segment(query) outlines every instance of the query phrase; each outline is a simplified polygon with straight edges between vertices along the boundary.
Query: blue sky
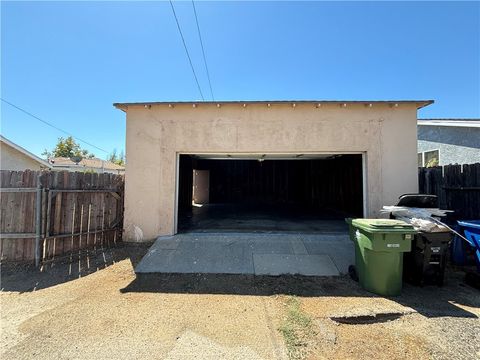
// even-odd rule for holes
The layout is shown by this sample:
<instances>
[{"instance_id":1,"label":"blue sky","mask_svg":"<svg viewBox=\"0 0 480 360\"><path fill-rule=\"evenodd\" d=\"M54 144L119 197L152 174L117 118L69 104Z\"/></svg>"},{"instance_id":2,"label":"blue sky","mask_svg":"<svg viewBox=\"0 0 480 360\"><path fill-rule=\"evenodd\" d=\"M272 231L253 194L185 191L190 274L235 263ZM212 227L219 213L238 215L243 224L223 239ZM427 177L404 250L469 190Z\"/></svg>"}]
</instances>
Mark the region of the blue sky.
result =
<instances>
[{"instance_id":1,"label":"blue sky","mask_svg":"<svg viewBox=\"0 0 480 360\"><path fill-rule=\"evenodd\" d=\"M196 4L215 100L309 99L364 100L399 99L434 99L437 103L419 111L419 117L480 117L480 2L202 2ZM168 2L1 2L1 97L107 151L125 149L125 114L113 108L112 102L142 101L198 100L200 97ZM2 103L1 133L36 154L53 147L61 133ZM174 4L205 98L210 98L191 1ZM82 144L101 158L106 153Z\"/></svg>"}]
</instances>

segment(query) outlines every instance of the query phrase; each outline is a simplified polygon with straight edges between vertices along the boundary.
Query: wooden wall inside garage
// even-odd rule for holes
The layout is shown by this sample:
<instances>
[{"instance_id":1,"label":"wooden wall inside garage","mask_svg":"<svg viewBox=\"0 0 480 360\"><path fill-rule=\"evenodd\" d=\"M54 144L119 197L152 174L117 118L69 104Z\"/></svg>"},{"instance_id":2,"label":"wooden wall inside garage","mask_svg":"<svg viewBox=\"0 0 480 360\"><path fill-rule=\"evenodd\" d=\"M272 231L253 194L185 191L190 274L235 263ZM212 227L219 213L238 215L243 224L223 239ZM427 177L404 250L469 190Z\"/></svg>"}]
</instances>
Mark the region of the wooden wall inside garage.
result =
<instances>
[{"instance_id":1,"label":"wooden wall inside garage","mask_svg":"<svg viewBox=\"0 0 480 360\"><path fill-rule=\"evenodd\" d=\"M193 173L194 161L192 157L188 155L180 155L179 171L178 202L178 206L180 210L188 209L192 206L193 186Z\"/></svg>"},{"instance_id":2,"label":"wooden wall inside garage","mask_svg":"<svg viewBox=\"0 0 480 360\"><path fill-rule=\"evenodd\" d=\"M361 155L342 155L331 159L308 160L266 160L262 162L254 160L197 160L189 158L184 161L180 168L181 186L181 205L186 206L191 206L191 183L192 169L210 170L210 203L244 203L278 205L289 204L359 216L362 216L363 210L362 160Z\"/></svg>"}]
</instances>

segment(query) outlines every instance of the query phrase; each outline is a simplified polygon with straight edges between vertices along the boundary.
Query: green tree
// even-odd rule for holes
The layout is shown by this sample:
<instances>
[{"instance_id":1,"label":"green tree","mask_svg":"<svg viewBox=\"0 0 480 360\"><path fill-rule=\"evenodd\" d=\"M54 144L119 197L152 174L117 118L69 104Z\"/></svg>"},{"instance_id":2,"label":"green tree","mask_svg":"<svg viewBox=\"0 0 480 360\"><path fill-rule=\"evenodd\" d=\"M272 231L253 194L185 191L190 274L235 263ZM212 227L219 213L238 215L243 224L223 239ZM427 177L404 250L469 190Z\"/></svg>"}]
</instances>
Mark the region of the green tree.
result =
<instances>
[{"instance_id":1,"label":"green tree","mask_svg":"<svg viewBox=\"0 0 480 360\"><path fill-rule=\"evenodd\" d=\"M69 158L76 157L89 158L93 158L96 156L87 150L81 148L80 144L77 143L72 136L65 138L59 137L55 148L51 151L46 150L41 154L47 158L47 159L53 157L65 157Z\"/></svg>"},{"instance_id":2,"label":"green tree","mask_svg":"<svg viewBox=\"0 0 480 360\"><path fill-rule=\"evenodd\" d=\"M123 150L117 155L117 151L115 148L109 156L108 156L107 160L118 165L123 166L125 165L125 156Z\"/></svg>"},{"instance_id":3,"label":"green tree","mask_svg":"<svg viewBox=\"0 0 480 360\"><path fill-rule=\"evenodd\" d=\"M435 167L439 165L439 160L437 158L433 158L429 160L425 166L425 167L429 168L431 167Z\"/></svg>"}]
</instances>

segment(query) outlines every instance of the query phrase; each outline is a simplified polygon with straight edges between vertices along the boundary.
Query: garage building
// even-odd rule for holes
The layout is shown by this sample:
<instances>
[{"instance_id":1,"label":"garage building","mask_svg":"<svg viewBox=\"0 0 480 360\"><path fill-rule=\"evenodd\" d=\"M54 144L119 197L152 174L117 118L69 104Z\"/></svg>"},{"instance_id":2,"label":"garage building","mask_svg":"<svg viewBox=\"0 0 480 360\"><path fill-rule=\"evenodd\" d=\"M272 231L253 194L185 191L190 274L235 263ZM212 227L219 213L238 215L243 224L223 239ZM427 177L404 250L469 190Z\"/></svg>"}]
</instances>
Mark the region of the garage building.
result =
<instances>
[{"instance_id":1,"label":"garage building","mask_svg":"<svg viewBox=\"0 0 480 360\"><path fill-rule=\"evenodd\" d=\"M126 113L126 175L124 228L126 241L150 241L162 235L171 235L181 232L229 232L262 231L323 232L336 231L346 217L376 217L383 205L394 204L400 194L417 192L417 110L433 102L429 100L412 101L258 101L117 103L113 105Z\"/></svg>"}]
</instances>

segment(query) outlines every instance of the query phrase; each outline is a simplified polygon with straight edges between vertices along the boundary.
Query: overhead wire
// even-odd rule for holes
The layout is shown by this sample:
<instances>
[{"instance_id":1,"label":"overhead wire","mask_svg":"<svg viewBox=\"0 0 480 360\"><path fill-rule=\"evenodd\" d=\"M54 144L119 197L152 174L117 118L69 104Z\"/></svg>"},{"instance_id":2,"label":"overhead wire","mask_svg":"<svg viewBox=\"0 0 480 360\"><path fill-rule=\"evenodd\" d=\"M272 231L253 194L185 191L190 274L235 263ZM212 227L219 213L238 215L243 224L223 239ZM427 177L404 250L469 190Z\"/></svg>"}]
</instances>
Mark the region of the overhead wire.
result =
<instances>
[{"instance_id":1,"label":"overhead wire","mask_svg":"<svg viewBox=\"0 0 480 360\"><path fill-rule=\"evenodd\" d=\"M109 152L93 144L73 135L73 134L68 132L49 122L43 119L16 105L2 98L0 98L0 100L14 108L39 121L75 139L96 149L106 153L108 154Z\"/></svg>"},{"instance_id":2,"label":"overhead wire","mask_svg":"<svg viewBox=\"0 0 480 360\"><path fill-rule=\"evenodd\" d=\"M109 152L87 141L80 138L45 120L14 104L0 97L0 100L14 108L39 121L77 140L94 148L103 152L107 153ZM179 21L174 8L172 0L169 0L171 7L184 48L197 86L199 92L202 100L205 100L202 90L190 56L181 28ZM200 28L197 14L195 5L193 0L192 0L192 4L194 12L198 34L202 51L203 58L212 99L214 102L214 96L207 62Z\"/></svg>"},{"instance_id":3,"label":"overhead wire","mask_svg":"<svg viewBox=\"0 0 480 360\"><path fill-rule=\"evenodd\" d=\"M198 34L202 51L203 58L207 76L208 81L211 95L212 99L212 101L215 101L211 83L210 75L207 63L204 47L199 24L198 18L194 1L192 0L192 4L196 22Z\"/></svg>"},{"instance_id":4,"label":"overhead wire","mask_svg":"<svg viewBox=\"0 0 480 360\"><path fill-rule=\"evenodd\" d=\"M194 68L188 49L181 29L175 10L173 5L172 0L169 0L171 7L177 26L187 57L197 86L199 92L203 101L205 100Z\"/></svg>"}]
</instances>

